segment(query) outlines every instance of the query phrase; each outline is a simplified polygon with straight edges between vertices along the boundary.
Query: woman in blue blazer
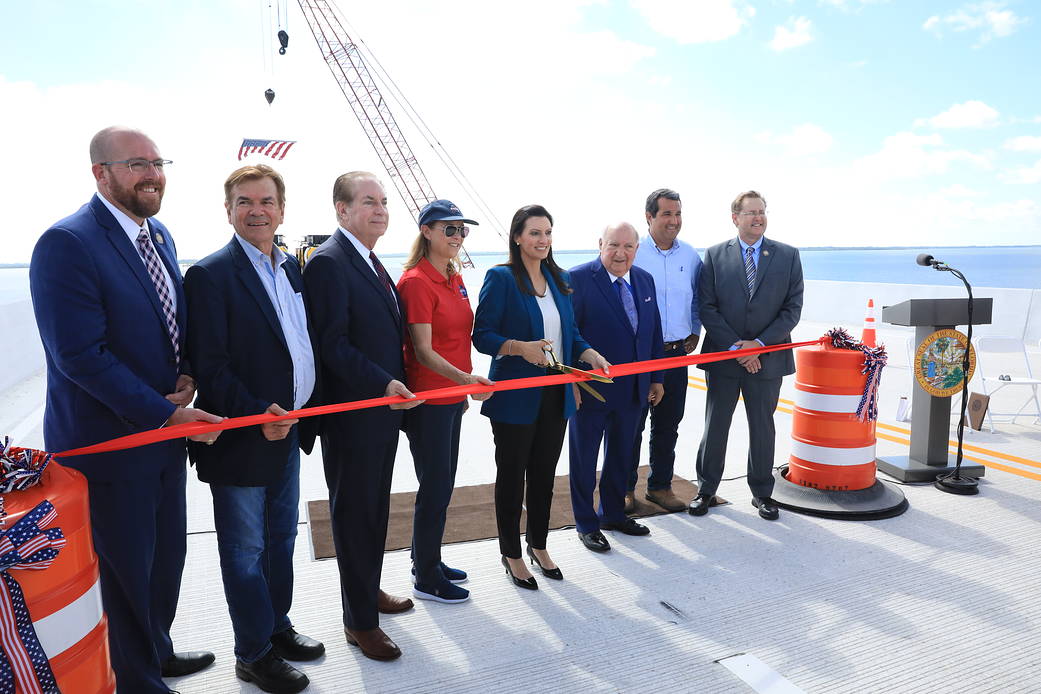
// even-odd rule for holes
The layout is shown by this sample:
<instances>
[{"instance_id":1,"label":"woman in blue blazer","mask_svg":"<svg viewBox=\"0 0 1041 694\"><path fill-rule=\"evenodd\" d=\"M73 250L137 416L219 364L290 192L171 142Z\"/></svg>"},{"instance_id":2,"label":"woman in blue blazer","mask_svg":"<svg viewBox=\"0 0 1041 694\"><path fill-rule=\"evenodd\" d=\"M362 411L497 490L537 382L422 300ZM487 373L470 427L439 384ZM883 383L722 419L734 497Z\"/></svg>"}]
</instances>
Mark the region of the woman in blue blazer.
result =
<instances>
[{"instance_id":1,"label":"woman in blue blazer","mask_svg":"<svg viewBox=\"0 0 1041 694\"><path fill-rule=\"evenodd\" d=\"M479 352L494 356L488 378L497 381L545 375L548 361L544 348L551 347L560 362L571 364L582 361L596 368L609 369L610 364L584 341L575 324L567 274L552 260L552 218L548 211L540 205L527 205L516 212L511 223L508 262L490 269L485 278L475 316L473 343ZM538 585L521 558L519 524L527 481L527 552L533 563L537 563L546 577L560 579L563 575L545 550L555 470L563 442L567 419L577 409L572 386L559 385L500 392L483 404L481 412L491 420L496 451L495 507L503 565L517 586L536 590Z\"/></svg>"}]
</instances>

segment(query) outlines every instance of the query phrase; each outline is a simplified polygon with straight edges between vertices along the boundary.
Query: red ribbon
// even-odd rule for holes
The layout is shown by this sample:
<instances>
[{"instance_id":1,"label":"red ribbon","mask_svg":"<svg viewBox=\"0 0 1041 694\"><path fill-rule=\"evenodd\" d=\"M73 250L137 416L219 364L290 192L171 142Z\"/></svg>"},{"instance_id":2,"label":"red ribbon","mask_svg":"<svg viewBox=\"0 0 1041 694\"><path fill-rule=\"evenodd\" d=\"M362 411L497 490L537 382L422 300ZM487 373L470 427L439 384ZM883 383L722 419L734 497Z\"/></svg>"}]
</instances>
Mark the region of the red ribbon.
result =
<instances>
[{"instance_id":1,"label":"red ribbon","mask_svg":"<svg viewBox=\"0 0 1041 694\"><path fill-rule=\"evenodd\" d=\"M268 413L225 419L219 423L191 422L137 433L84 447L56 453L55 457L62 457L110 452L142 446L173 439L279 421L378 407L409 401L402 396L397 395L300 409L280 416ZM762 354L818 344L828 340L826 336L812 341L789 343L731 351L696 354L612 365L610 371L611 377L630 375ZM499 381L490 386L480 384L460 385L413 393L419 399L449 398L472 394L513 390L591 380L578 374L560 374ZM603 374L598 370L591 373Z\"/></svg>"}]
</instances>

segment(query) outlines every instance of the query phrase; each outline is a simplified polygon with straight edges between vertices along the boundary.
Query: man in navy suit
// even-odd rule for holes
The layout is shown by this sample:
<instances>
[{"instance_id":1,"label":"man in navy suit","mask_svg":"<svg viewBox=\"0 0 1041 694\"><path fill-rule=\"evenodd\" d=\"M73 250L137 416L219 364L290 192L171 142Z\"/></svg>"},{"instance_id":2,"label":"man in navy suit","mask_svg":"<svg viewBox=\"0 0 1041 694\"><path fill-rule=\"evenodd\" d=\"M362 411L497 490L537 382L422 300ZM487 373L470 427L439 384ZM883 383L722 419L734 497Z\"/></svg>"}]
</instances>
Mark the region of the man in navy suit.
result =
<instances>
[{"instance_id":1,"label":"man in navy suit","mask_svg":"<svg viewBox=\"0 0 1041 694\"><path fill-rule=\"evenodd\" d=\"M615 378L615 383L591 385L605 398L604 404L587 394L581 401L581 406L571 418L569 439L571 496L577 531L584 546L593 551L607 552L611 547L600 529L616 530L629 535L648 535L648 528L625 515L624 505L638 420L646 403L656 404L663 396L662 372L654 372ZM657 305L654 281L649 273L633 265L639 243L638 234L631 224L622 223L606 228L599 242L600 257L570 270L576 324L581 334L612 364L661 358L664 354L660 316ZM606 435L603 467L599 481L600 509L594 512L593 497L600 446Z\"/></svg>"},{"instance_id":2,"label":"man in navy suit","mask_svg":"<svg viewBox=\"0 0 1041 694\"><path fill-rule=\"evenodd\" d=\"M389 275L373 250L389 223L385 190L373 173L353 172L338 177L332 191L339 228L309 259L303 272L318 353L323 404L397 395L414 398L404 384L402 301ZM393 660L401 655L399 647L379 628L379 613L401 612L413 608L412 600L393 597L379 589L389 512L389 497L402 411L424 402L414 399L407 403L324 416L320 425L323 460L329 490L333 537L337 555L347 642L360 648L365 656L379 660Z\"/></svg>"},{"instance_id":3,"label":"man in navy suit","mask_svg":"<svg viewBox=\"0 0 1041 694\"><path fill-rule=\"evenodd\" d=\"M236 234L226 246L187 269L184 288L189 306L188 349L198 383L198 405L230 418L266 413L280 415L305 406L316 391L316 370L304 299L302 277L297 261L274 245L275 234L284 217L285 186L281 175L264 164L236 169L225 182L225 209ZM235 636L236 675L274 693L295 693L308 686L308 677L285 661L312 661L325 653L323 644L296 632L288 615L293 596L293 556L298 524L300 448L310 453L315 437L313 418L291 419L225 432L213 446L189 444L189 452L201 480L210 484L223 581Z\"/></svg>"},{"instance_id":4,"label":"man in navy suit","mask_svg":"<svg viewBox=\"0 0 1041 694\"><path fill-rule=\"evenodd\" d=\"M766 201L757 191L740 193L731 204L732 221L738 236L707 249L699 284L700 315L706 331L703 353L743 349L790 342L791 333L800 320L803 301L803 275L798 249L764 237L767 226ZM796 371L791 349L757 356L748 356L701 365L705 371L707 388L705 427L696 462L699 492L688 508L691 515L699 516L707 513L723 474L730 424L740 395L744 400L749 432L747 479L759 516L770 521L779 518L779 510L770 497L774 484L773 476L775 433L773 418L783 377Z\"/></svg>"},{"instance_id":5,"label":"man in navy suit","mask_svg":"<svg viewBox=\"0 0 1041 694\"><path fill-rule=\"evenodd\" d=\"M30 270L30 284L36 319L47 360L47 389L44 431L47 450L58 452L156 428L193 421L219 422L221 418L189 407L196 387L184 358L186 306L174 243L167 229L155 219L165 190L165 169L171 162L162 158L154 142L139 131L114 126L96 133L89 146L97 193L87 204L46 231L35 245ZM208 666L215 658L208 652L174 653L169 632L176 610L186 550L185 442L179 439L122 451L61 459L61 463L81 471L88 480L94 546L99 557L102 603L107 614L112 663L120 692L169 692L161 677L186 675ZM203 434L193 438L212 442L218 434Z\"/></svg>"}]
</instances>

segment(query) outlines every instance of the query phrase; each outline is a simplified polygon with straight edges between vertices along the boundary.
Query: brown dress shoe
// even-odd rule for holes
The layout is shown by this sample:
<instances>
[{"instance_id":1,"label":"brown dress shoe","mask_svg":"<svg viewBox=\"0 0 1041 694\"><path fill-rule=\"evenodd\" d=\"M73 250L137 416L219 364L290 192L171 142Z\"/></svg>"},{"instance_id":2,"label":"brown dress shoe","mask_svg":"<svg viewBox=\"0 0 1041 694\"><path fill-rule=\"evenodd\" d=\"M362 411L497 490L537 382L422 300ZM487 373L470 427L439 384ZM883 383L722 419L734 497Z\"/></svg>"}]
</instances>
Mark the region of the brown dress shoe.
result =
<instances>
[{"instance_id":1,"label":"brown dress shoe","mask_svg":"<svg viewBox=\"0 0 1041 694\"><path fill-rule=\"evenodd\" d=\"M401 656L401 651L397 646L379 627L369 630L357 630L345 629L346 638L349 644L359 647L365 656L371 659L386 661L393 660Z\"/></svg>"},{"instance_id":2,"label":"brown dress shoe","mask_svg":"<svg viewBox=\"0 0 1041 694\"><path fill-rule=\"evenodd\" d=\"M634 492L630 491L625 494L623 513L628 514L634 513L636 509L635 505L635 501Z\"/></svg>"},{"instance_id":3,"label":"brown dress shoe","mask_svg":"<svg viewBox=\"0 0 1041 694\"><path fill-rule=\"evenodd\" d=\"M645 495L645 498L670 512L676 512L686 510L688 506L687 503L679 499L671 488L660 490L648 490Z\"/></svg>"},{"instance_id":4,"label":"brown dress shoe","mask_svg":"<svg viewBox=\"0 0 1041 694\"><path fill-rule=\"evenodd\" d=\"M405 612L413 608L414 604L411 599L393 596L380 589L378 597L378 612L384 614L393 614Z\"/></svg>"}]
</instances>

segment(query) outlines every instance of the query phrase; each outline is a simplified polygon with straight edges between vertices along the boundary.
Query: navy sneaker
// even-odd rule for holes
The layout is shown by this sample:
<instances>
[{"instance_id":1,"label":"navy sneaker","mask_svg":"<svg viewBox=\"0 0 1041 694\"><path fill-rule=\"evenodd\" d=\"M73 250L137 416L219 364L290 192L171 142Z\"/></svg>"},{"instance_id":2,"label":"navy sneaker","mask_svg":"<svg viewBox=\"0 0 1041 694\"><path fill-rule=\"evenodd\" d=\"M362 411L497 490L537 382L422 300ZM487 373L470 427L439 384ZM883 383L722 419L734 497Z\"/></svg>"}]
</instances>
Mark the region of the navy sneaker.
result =
<instances>
[{"instance_id":1,"label":"navy sneaker","mask_svg":"<svg viewBox=\"0 0 1041 694\"><path fill-rule=\"evenodd\" d=\"M460 583L468 581L468 575L465 571L447 566L444 562L440 562L440 567L445 578L452 583ZM411 573L413 584L416 584L416 575L414 565L411 570Z\"/></svg>"},{"instance_id":2,"label":"navy sneaker","mask_svg":"<svg viewBox=\"0 0 1041 694\"><path fill-rule=\"evenodd\" d=\"M444 576L449 581L457 584L467 581L468 575L465 571L447 566L444 562L441 562L440 566Z\"/></svg>"},{"instance_id":3,"label":"navy sneaker","mask_svg":"<svg viewBox=\"0 0 1041 694\"><path fill-rule=\"evenodd\" d=\"M468 600L470 596L469 591L450 582L446 581L436 586L426 586L417 583L413 589L413 594L417 599L429 600L451 604L464 602Z\"/></svg>"}]
</instances>

